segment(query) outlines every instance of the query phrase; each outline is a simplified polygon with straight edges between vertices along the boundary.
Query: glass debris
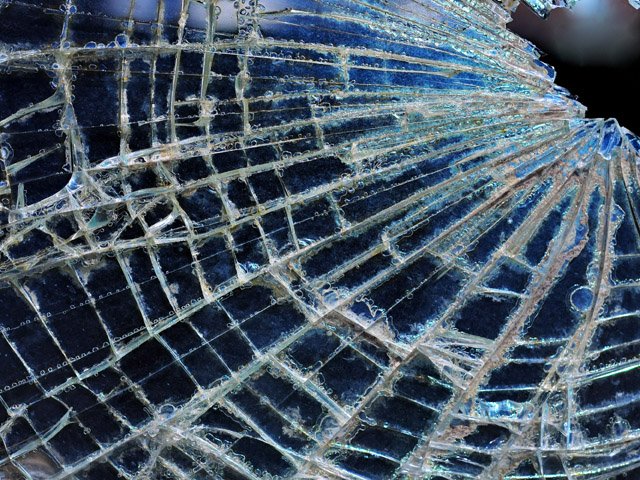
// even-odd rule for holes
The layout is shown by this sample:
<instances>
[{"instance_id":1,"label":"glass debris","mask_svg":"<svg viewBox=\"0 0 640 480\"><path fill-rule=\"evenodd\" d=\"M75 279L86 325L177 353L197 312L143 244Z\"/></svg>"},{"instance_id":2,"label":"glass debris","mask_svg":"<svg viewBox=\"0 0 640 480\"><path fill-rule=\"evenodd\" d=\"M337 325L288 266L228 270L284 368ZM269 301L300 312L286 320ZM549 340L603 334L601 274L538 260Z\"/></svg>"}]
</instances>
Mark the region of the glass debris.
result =
<instances>
[{"instance_id":1,"label":"glass debris","mask_svg":"<svg viewBox=\"0 0 640 480\"><path fill-rule=\"evenodd\" d=\"M539 61L536 47L505 29L515 1L463 0L5 0L0 3L0 478L156 479L356 478L495 479L603 479L629 472L629 478L640 478L640 248L638 162L640 139L611 120L584 119L585 108L554 83L554 70ZM542 14L558 2L528 0Z\"/></svg>"}]
</instances>

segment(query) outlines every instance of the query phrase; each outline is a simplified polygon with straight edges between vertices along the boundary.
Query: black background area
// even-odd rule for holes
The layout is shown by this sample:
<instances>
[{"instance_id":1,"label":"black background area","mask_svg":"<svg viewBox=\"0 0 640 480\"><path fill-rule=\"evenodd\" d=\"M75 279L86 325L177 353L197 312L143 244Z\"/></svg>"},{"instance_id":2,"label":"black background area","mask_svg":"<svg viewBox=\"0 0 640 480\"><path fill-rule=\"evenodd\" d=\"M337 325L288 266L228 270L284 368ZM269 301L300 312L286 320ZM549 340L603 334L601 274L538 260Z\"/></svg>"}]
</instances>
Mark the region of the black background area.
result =
<instances>
[{"instance_id":1,"label":"black background area","mask_svg":"<svg viewBox=\"0 0 640 480\"><path fill-rule=\"evenodd\" d=\"M620 125L627 128L636 134L640 134L640 58L626 65L610 66L581 66L566 62L551 54L546 54L541 57L542 61L552 66L556 71L556 84L568 89L575 98L587 107L586 117L591 118L616 118Z\"/></svg>"},{"instance_id":2,"label":"black background area","mask_svg":"<svg viewBox=\"0 0 640 480\"><path fill-rule=\"evenodd\" d=\"M561 8L553 10L548 18L544 19L535 14L526 4L521 3L513 14L513 21L507 25L511 31L530 41L542 51L541 60L554 68L556 72L556 84L565 88L587 108L586 117L591 118L616 118L620 125L640 135L640 41L640 11L631 7L627 0L602 0L602 4L610 8L609 16L604 12L594 11L591 18L582 17L572 10ZM601 17L607 19L603 24Z\"/></svg>"}]
</instances>

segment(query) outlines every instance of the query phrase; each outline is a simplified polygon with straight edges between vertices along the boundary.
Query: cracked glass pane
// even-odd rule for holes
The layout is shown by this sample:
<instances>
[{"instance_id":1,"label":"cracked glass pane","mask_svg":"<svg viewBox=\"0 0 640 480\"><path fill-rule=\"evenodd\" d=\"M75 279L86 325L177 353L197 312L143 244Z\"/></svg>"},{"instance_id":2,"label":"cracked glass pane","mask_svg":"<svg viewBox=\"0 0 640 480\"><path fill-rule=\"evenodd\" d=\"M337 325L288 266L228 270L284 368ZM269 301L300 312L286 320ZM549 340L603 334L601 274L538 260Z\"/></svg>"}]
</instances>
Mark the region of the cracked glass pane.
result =
<instances>
[{"instance_id":1,"label":"cracked glass pane","mask_svg":"<svg viewBox=\"0 0 640 480\"><path fill-rule=\"evenodd\" d=\"M157 479L357 478L494 479L599 479L640 475L640 190L637 167L640 139L613 120L585 119L585 108L554 82L554 70L540 61L536 47L505 28L518 0L53 0L3 0L0 9L0 478ZM540 14L573 1L528 0Z\"/></svg>"}]
</instances>

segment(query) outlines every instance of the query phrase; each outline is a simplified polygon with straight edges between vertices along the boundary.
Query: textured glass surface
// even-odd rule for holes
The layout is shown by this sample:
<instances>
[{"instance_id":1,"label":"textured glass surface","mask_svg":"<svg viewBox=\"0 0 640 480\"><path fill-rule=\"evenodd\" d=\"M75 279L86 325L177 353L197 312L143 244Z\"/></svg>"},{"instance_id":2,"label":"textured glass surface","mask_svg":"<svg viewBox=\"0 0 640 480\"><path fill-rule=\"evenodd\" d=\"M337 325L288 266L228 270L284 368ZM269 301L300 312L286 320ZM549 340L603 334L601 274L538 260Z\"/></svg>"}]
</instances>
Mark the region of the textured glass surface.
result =
<instances>
[{"instance_id":1,"label":"textured glass surface","mask_svg":"<svg viewBox=\"0 0 640 480\"><path fill-rule=\"evenodd\" d=\"M159 479L313 478L538 479L605 479L630 471L629 478L640 478L640 267L638 138L612 121L584 119L584 107L553 83L554 71L539 61L537 49L505 28L516 2L481 0L135 0L3 0L0 11L0 478ZM542 15L558 2L529 1Z\"/></svg>"}]
</instances>

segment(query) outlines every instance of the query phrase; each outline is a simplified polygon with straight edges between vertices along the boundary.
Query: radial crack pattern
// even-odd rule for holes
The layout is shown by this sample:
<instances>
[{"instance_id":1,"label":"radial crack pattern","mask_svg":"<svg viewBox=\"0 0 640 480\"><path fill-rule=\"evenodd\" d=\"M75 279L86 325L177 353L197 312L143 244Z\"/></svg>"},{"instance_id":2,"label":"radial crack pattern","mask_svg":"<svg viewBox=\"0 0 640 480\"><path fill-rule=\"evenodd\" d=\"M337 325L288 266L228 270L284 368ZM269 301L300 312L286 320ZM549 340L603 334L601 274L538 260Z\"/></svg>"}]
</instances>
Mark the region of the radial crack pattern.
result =
<instances>
[{"instance_id":1,"label":"radial crack pattern","mask_svg":"<svg viewBox=\"0 0 640 480\"><path fill-rule=\"evenodd\" d=\"M4 0L0 8L0 478L157 479L261 478L602 479L640 470L640 204L637 165L640 140L612 120L584 120L584 108L553 82L554 71L539 61L535 47L506 29L514 2L482 0L66 0ZM529 2L542 15L558 2Z\"/></svg>"}]
</instances>

